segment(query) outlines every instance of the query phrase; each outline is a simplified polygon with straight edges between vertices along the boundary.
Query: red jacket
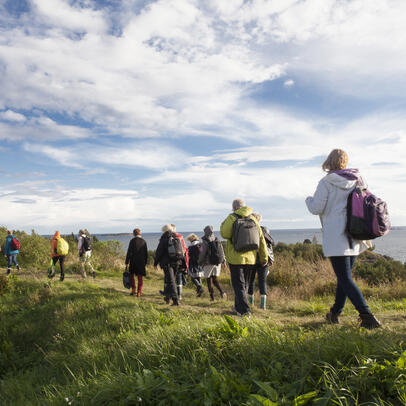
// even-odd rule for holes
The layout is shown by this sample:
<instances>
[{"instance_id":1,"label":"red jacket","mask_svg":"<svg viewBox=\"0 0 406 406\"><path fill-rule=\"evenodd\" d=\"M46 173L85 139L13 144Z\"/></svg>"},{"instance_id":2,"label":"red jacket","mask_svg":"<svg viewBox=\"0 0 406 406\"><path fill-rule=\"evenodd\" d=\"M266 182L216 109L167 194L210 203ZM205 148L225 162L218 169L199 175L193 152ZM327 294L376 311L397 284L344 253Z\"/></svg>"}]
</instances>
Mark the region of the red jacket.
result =
<instances>
[{"instance_id":1,"label":"red jacket","mask_svg":"<svg viewBox=\"0 0 406 406\"><path fill-rule=\"evenodd\" d=\"M184 240L183 236L180 234L176 232L173 233L179 238L181 242L185 253L185 257L186 269L185 271L187 271L189 267L189 256L188 249Z\"/></svg>"}]
</instances>

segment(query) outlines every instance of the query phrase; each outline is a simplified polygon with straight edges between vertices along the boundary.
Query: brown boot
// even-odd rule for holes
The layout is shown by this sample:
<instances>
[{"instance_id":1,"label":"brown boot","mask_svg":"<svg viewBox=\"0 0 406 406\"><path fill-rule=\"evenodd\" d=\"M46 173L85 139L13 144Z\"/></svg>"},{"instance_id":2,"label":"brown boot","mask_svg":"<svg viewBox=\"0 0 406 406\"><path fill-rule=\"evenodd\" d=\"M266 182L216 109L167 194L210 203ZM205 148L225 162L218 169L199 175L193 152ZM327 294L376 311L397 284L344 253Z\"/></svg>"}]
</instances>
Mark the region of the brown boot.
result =
<instances>
[{"instance_id":1,"label":"brown boot","mask_svg":"<svg viewBox=\"0 0 406 406\"><path fill-rule=\"evenodd\" d=\"M338 320L339 315L338 313L334 313L331 311L326 314L326 319L327 323L332 324L339 324L339 318Z\"/></svg>"}]
</instances>

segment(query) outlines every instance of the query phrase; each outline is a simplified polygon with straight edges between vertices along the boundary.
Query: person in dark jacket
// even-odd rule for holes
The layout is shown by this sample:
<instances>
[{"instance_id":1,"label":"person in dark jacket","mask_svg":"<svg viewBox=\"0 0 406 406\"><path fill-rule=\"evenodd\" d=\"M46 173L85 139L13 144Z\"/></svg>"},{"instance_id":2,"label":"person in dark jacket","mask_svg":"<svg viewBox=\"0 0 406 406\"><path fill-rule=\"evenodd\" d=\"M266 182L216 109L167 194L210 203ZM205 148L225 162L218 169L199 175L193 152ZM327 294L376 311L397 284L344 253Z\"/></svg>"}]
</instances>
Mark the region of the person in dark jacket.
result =
<instances>
[{"instance_id":1,"label":"person in dark jacket","mask_svg":"<svg viewBox=\"0 0 406 406\"><path fill-rule=\"evenodd\" d=\"M12 231L8 230L7 232L7 236L5 240L4 249L4 254L7 259L8 264L6 274L9 275L11 271L11 267L13 263L16 267L17 271L21 270L17 261L17 256L19 252L19 250L13 246L13 239L15 238L13 234L12 235Z\"/></svg>"},{"instance_id":2,"label":"person in dark jacket","mask_svg":"<svg viewBox=\"0 0 406 406\"><path fill-rule=\"evenodd\" d=\"M162 233L156 252L154 264L155 269L159 263L164 272L164 290L162 293L167 304L171 298L173 302L172 305L179 306L179 302L176 285L176 276L181 270L184 260L174 260L169 257L168 248L170 237L176 237L171 224L167 224L162 227Z\"/></svg>"},{"instance_id":3,"label":"person in dark jacket","mask_svg":"<svg viewBox=\"0 0 406 406\"><path fill-rule=\"evenodd\" d=\"M189 258L189 262L188 273L191 278L192 282L196 287L196 291L198 298L203 294L204 290L202 286L201 277L203 276L203 272L202 268L198 263L200 252L201 244L196 234L192 233L192 234L188 235L186 239L190 242L188 249Z\"/></svg>"},{"instance_id":4,"label":"person in dark jacket","mask_svg":"<svg viewBox=\"0 0 406 406\"><path fill-rule=\"evenodd\" d=\"M145 241L141 236L140 230L138 228L133 230L134 238L130 242L128 248L125 262L126 266L130 273L131 277L131 281L132 291L130 295L135 295L136 293L139 298L142 294L143 280L143 276L146 276L146 266L148 258L148 254L147 245ZM138 288L136 291L135 276L137 274L138 284Z\"/></svg>"},{"instance_id":5,"label":"person in dark jacket","mask_svg":"<svg viewBox=\"0 0 406 406\"><path fill-rule=\"evenodd\" d=\"M269 272L269 266L273 265L274 259L273 248L274 242L270 234L269 230L265 227L261 226L262 231L265 239L268 252L268 263L265 265L261 265L257 255L257 261L254 267L249 274L248 279L248 303L253 306L254 302L254 296L255 278L258 274L258 285L260 292L261 297L260 306L261 309L265 310L266 308L267 291L266 278ZM258 223L261 221L262 217L259 213L252 213L252 216L257 219Z\"/></svg>"}]
</instances>

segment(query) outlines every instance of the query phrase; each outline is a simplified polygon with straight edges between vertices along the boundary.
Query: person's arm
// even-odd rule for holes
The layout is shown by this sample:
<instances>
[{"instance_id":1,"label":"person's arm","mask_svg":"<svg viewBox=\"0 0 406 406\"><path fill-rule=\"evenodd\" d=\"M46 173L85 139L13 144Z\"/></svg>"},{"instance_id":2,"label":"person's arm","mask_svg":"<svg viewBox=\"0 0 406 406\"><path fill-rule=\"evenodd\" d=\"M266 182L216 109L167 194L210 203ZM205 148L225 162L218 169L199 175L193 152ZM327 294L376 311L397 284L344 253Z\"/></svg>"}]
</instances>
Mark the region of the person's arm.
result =
<instances>
[{"instance_id":1,"label":"person's arm","mask_svg":"<svg viewBox=\"0 0 406 406\"><path fill-rule=\"evenodd\" d=\"M78 241L78 250L80 256L82 254L82 250L84 239L82 236L79 236Z\"/></svg>"},{"instance_id":2,"label":"person's arm","mask_svg":"<svg viewBox=\"0 0 406 406\"><path fill-rule=\"evenodd\" d=\"M156 250L155 258L154 263L154 267L158 267L157 266L160 261L163 254L163 241L164 240L160 239L158 246Z\"/></svg>"},{"instance_id":3,"label":"person's arm","mask_svg":"<svg viewBox=\"0 0 406 406\"><path fill-rule=\"evenodd\" d=\"M132 239L129 244L127 251L125 262L126 267L129 264L131 256L132 256L133 248L133 239Z\"/></svg>"},{"instance_id":4,"label":"person's arm","mask_svg":"<svg viewBox=\"0 0 406 406\"><path fill-rule=\"evenodd\" d=\"M184 271L187 271L189 267L189 254L187 246L184 240L183 236L180 236L181 241L185 255L185 260L186 270Z\"/></svg>"},{"instance_id":5,"label":"person's arm","mask_svg":"<svg viewBox=\"0 0 406 406\"><path fill-rule=\"evenodd\" d=\"M149 263L148 262L148 252L147 245L144 239L144 252L145 264Z\"/></svg>"},{"instance_id":6,"label":"person's arm","mask_svg":"<svg viewBox=\"0 0 406 406\"><path fill-rule=\"evenodd\" d=\"M323 182L323 178L319 183L313 197L310 196L306 198L305 202L309 211L315 215L319 215L323 213L328 199L328 190L324 180Z\"/></svg>"},{"instance_id":7,"label":"person's arm","mask_svg":"<svg viewBox=\"0 0 406 406\"><path fill-rule=\"evenodd\" d=\"M220 227L220 232L221 236L225 239L231 240L233 231L233 225L235 220L235 216L234 218L233 214L230 214L222 223Z\"/></svg>"}]
</instances>

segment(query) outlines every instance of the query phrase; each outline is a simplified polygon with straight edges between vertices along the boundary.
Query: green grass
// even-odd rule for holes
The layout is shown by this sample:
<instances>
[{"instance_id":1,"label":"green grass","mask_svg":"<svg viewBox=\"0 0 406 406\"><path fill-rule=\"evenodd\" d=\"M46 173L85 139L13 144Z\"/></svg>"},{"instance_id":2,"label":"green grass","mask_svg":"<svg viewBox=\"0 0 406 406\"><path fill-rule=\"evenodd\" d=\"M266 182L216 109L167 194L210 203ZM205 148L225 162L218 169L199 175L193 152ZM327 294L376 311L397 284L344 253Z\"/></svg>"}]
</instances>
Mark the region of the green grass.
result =
<instances>
[{"instance_id":1,"label":"green grass","mask_svg":"<svg viewBox=\"0 0 406 406\"><path fill-rule=\"evenodd\" d=\"M358 328L356 314L349 303L340 326L325 325L323 317L333 298L326 296L306 301L286 297L272 300L272 290L270 297L270 310L262 311L254 307L252 319L241 319L231 315L232 293L226 277L222 279L230 300L210 302L207 296L197 299L191 286L184 289L183 305L176 309L165 304L157 292L162 286L161 274L150 271L145 283L144 295L140 298L130 297L118 277L101 277L94 281L83 281L74 275L67 275L65 282L47 280L44 274L12 276L0 295L0 404L5 405L293 405L406 405L405 387L406 359L402 354L406 349L405 299L386 300L370 297L369 303L385 326L373 332Z\"/></svg>"}]
</instances>

